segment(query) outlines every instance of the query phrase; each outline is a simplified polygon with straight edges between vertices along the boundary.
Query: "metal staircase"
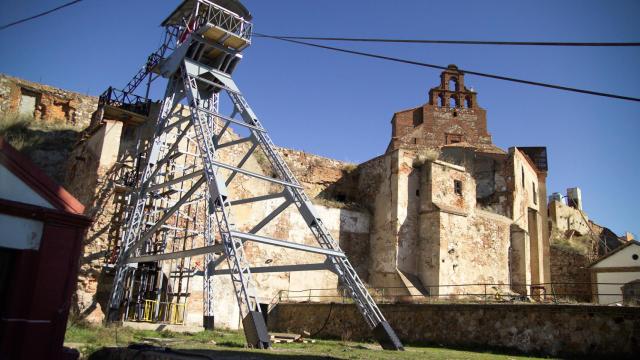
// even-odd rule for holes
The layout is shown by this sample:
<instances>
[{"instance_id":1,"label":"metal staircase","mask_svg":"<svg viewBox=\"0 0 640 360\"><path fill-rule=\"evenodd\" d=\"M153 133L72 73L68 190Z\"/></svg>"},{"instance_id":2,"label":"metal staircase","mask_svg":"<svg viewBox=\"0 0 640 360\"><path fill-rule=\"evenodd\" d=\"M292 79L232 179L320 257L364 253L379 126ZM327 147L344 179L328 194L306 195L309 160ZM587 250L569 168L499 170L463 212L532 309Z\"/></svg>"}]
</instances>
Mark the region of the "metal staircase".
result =
<instances>
[{"instance_id":1,"label":"metal staircase","mask_svg":"<svg viewBox=\"0 0 640 360\"><path fill-rule=\"evenodd\" d=\"M212 325L215 266L226 260L240 312L248 345L259 348L268 348L270 343L257 297L253 289L251 268L244 251L244 242L251 242L325 255L329 269L336 273L384 349L402 350L402 344L383 316L354 269L315 211L311 202L280 155L266 131L231 76L241 57L240 51L249 45L251 32L250 14L239 2L230 0L186 0L163 23L168 32L179 27L178 43L172 53L158 61L154 71L169 79L146 164L131 197L126 224L120 245L113 288L111 293L109 320L123 319L136 283L142 284L142 269L154 269L161 274L164 262L204 255L204 321L206 327ZM168 248L167 243L175 240L163 228L185 224L179 218L185 206L204 198L206 205L205 223L198 222L203 240L202 246L184 246L180 249ZM312 246L293 241L272 238L257 234L270 222L289 207L300 213L319 246ZM232 219L233 207L279 198L283 202L248 231L238 231ZM228 188L238 174L280 189L265 195L233 200ZM272 169L272 177L248 170L242 167L257 150L263 153ZM198 145L198 151L190 154L198 160L191 166L183 166L180 173L170 177L164 169L185 165L187 154L180 145L186 139ZM229 164L219 156L222 149L241 146L248 149L238 164ZM224 92L229 96L231 115L223 115L219 98ZM225 134L234 129L246 136L223 143ZM169 193L170 200L160 207L154 206L161 195ZM156 276L155 294L159 292L162 276ZM196 219L199 215L187 212L187 217ZM174 191L179 183L181 191ZM180 234L187 236L183 228Z\"/></svg>"}]
</instances>

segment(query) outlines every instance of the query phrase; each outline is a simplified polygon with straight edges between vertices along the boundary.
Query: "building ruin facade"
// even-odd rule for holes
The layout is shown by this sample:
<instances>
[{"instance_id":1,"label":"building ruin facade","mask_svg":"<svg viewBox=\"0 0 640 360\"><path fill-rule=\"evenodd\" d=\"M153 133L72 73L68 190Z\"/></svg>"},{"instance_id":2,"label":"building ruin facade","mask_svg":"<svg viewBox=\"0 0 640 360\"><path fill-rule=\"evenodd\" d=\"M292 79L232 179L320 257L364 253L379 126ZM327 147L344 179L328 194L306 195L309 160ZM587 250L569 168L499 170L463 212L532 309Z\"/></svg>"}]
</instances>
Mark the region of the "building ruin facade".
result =
<instances>
[{"instance_id":1,"label":"building ruin facade","mask_svg":"<svg viewBox=\"0 0 640 360\"><path fill-rule=\"evenodd\" d=\"M487 111L480 107L477 92L466 87L464 74L452 65L440 75L440 84L431 89L424 105L395 113L391 119L392 135L385 153L361 164L353 164L283 148L279 151L319 209L321 217L362 278L378 296L391 296L393 301L418 301L428 295L447 298L470 297L489 291L536 297L556 276L551 265L550 237L553 229L561 226L548 217L546 181L547 173L546 149L542 147L514 147L504 150L494 146L487 125ZM23 95L53 103L68 99L69 110L62 120L76 126L80 135L69 156L56 167L66 169L65 185L86 207L86 214L95 220L85 239L76 297L78 312L92 321L102 322L112 280L110 270L123 221L127 179L135 170L135 161L153 131L152 119L160 106L152 104L147 117L132 113L103 111L102 116L93 116L86 108L98 109L96 98L65 92L59 92L14 78L2 77L0 108L5 113L26 113ZM283 297L290 301L327 301L340 296L340 286L335 275L323 268L319 257L317 270L256 274L254 280L260 301L267 309ZM203 258L192 258L188 269L190 288L181 324L202 326ZM230 282L226 276L217 276L215 325L232 328L239 328L239 316ZM254 266L275 266L309 262L309 256L281 248L257 248L247 244L247 257ZM264 229L266 235L312 244L314 239L297 236L305 225L297 214L285 211ZM266 201L233 214L239 229L276 208L277 203ZM243 178L229 192L258 195L264 186ZM246 162L245 167L253 172L268 175L258 154ZM239 161L244 152L228 150L221 153L232 161ZM233 141L235 135L230 133L228 140ZM36 103L33 114L38 116Z\"/></svg>"}]
</instances>

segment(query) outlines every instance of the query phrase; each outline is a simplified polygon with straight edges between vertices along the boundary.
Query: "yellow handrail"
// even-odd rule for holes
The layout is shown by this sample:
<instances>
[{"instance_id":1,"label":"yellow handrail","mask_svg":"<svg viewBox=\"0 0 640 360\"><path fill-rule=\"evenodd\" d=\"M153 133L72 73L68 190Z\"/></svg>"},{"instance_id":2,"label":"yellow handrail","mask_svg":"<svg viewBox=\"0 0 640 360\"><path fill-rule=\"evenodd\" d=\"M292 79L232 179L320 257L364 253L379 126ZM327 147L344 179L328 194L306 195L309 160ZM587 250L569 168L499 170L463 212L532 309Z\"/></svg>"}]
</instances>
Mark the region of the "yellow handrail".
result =
<instances>
[{"instance_id":1,"label":"yellow handrail","mask_svg":"<svg viewBox=\"0 0 640 360\"><path fill-rule=\"evenodd\" d=\"M143 318L143 322L144 321L152 322L154 317L155 310L157 302L156 300L144 300Z\"/></svg>"},{"instance_id":2,"label":"yellow handrail","mask_svg":"<svg viewBox=\"0 0 640 360\"><path fill-rule=\"evenodd\" d=\"M183 325L185 320L184 317L185 303L171 303L169 304L170 308L170 323L172 324Z\"/></svg>"}]
</instances>

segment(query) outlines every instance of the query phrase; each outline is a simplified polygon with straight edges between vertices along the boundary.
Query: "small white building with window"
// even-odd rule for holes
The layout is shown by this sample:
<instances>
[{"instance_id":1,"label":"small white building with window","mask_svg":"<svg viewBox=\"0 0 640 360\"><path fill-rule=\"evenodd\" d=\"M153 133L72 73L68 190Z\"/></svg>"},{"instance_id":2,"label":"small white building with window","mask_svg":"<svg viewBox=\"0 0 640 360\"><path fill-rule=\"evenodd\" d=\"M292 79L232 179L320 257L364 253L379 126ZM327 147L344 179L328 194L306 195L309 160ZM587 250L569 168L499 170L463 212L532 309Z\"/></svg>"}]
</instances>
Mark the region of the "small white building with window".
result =
<instances>
[{"instance_id":1,"label":"small white building with window","mask_svg":"<svg viewBox=\"0 0 640 360\"><path fill-rule=\"evenodd\" d=\"M594 299L598 304L607 305L621 303L623 302L622 287L629 282L640 279L640 241L630 241L596 261L590 267Z\"/></svg>"}]
</instances>

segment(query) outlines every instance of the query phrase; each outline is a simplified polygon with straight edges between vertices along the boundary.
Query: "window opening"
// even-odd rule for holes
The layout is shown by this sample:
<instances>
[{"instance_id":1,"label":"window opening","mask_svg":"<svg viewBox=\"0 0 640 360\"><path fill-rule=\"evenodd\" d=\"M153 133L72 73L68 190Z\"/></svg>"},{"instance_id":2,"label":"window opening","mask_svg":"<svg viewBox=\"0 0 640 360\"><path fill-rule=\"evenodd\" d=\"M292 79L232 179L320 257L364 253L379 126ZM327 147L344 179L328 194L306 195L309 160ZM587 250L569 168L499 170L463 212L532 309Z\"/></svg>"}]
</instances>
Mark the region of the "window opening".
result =
<instances>
[{"instance_id":1,"label":"window opening","mask_svg":"<svg viewBox=\"0 0 640 360\"><path fill-rule=\"evenodd\" d=\"M454 180L454 190L455 194L461 196L463 195L462 190L462 181L458 180Z\"/></svg>"},{"instance_id":2,"label":"window opening","mask_svg":"<svg viewBox=\"0 0 640 360\"><path fill-rule=\"evenodd\" d=\"M448 144L452 144L461 143L463 140L463 135L459 134L445 134L445 141L448 146Z\"/></svg>"},{"instance_id":3,"label":"window opening","mask_svg":"<svg viewBox=\"0 0 640 360\"><path fill-rule=\"evenodd\" d=\"M451 77L449 81L449 90L452 91L458 91L458 85L457 78L453 77Z\"/></svg>"},{"instance_id":4,"label":"window opening","mask_svg":"<svg viewBox=\"0 0 640 360\"><path fill-rule=\"evenodd\" d=\"M471 98L468 96L466 97L465 98L465 104L466 108L472 108L473 105L472 102Z\"/></svg>"}]
</instances>

